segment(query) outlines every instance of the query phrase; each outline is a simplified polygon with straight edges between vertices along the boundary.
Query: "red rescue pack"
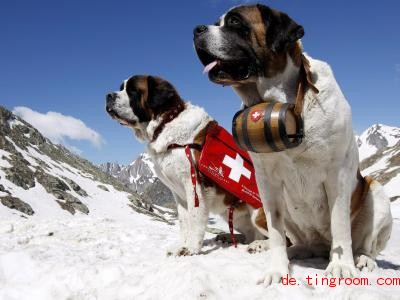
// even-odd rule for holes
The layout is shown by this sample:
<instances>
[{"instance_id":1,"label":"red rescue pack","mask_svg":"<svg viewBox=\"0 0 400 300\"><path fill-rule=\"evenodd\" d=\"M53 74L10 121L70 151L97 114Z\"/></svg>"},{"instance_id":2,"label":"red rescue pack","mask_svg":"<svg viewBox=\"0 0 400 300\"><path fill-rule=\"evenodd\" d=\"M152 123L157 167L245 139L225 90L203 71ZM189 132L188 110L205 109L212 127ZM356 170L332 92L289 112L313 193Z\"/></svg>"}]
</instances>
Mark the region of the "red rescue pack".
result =
<instances>
[{"instance_id":1,"label":"red rescue pack","mask_svg":"<svg viewBox=\"0 0 400 300\"><path fill-rule=\"evenodd\" d=\"M237 146L231 134L221 127L216 125L209 128L199 161L199 171L227 191L256 208L262 207L262 203L260 199L256 182L254 168L250 157L248 153Z\"/></svg>"}]
</instances>

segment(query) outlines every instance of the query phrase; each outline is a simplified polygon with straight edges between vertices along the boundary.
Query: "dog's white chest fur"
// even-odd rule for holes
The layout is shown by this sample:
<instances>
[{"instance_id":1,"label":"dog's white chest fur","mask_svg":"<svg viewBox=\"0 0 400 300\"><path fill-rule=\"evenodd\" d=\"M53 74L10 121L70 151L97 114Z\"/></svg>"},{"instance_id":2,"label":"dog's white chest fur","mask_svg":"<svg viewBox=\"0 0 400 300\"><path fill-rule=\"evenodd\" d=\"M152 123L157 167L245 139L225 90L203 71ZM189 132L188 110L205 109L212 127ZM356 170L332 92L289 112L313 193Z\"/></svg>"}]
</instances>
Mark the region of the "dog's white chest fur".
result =
<instances>
[{"instance_id":1,"label":"dog's white chest fur","mask_svg":"<svg viewBox=\"0 0 400 300\"><path fill-rule=\"evenodd\" d=\"M184 148L177 148L168 150L168 146L175 144L183 146L192 143L195 137L212 119L202 108L187 103L186 109L175 119L167 124L162 132L155 141L148 145L148 152L154 161L156 168L156 172L161 181L168 186L173 188L174 191L180 198L185 199L185 188L181 183L190 180L190 165L188 159L186 158Z\"/></svg>"},{"instance_id":2,"label":"dog's white chest fur","mask_svg":"<svg viewBox=\"0 0 400 300\"><path fill-rule=\"evenodd\" d=\"M259 185L265 183L260 189L282 188L283 201L286 212L285 222L288 234L296 241L304 243L323 242L329 243L331 239L329 209L324 183L329 175L330 170L337 169L337 164L344 163L341 157L345 156L349 172L343 172L343 180L353 188L356 184L355 176L358 165L358 154L353 134L351 122L351 110L333 76L331 69L326 63L308 58L312 66L312 70L317 74L316 85L320 92L317 96L311 90L305 94L303 114L305 138L299 147L282 152L263 154L251 154L258 174L263 179L257 180ZM263 172L258 171L263 168Z\"/></svg>"}]
</instances>

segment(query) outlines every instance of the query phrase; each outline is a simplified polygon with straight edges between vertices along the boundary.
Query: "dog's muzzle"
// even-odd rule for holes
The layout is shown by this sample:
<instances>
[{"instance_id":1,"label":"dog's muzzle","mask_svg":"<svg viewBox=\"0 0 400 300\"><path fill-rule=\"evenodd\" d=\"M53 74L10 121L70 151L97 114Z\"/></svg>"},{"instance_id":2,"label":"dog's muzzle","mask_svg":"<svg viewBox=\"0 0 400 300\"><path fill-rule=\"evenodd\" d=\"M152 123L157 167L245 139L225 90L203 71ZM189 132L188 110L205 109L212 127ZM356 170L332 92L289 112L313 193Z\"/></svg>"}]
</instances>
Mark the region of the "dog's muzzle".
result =
<instances>
[{"instance_id":1,"label":"dog's muzzle","mask_svg":"<svg viewBox=\"0 0 400 300\"><path fill-rule=\"evenodd\" d=\"M106 95L106 111L111 115L115 114L114 110L113 109L117 96L116 93L110 93Z\"/></svg>"},{"instance_id":2,"label":"dog's muzzle","mask_svg":"<svg viewBox=\"0 0 400 300\"><path fill-rule=\"evenodd\" d=\"M242 148L249 151L263 153L277 152L296 147L301 143L304 136L303 131L303 120L294 110L295 105L290 103L270 102L264 102L244 109L236 113L233 119L232 128L233 137L238 145Z\"/></svg>"}]
</instances>

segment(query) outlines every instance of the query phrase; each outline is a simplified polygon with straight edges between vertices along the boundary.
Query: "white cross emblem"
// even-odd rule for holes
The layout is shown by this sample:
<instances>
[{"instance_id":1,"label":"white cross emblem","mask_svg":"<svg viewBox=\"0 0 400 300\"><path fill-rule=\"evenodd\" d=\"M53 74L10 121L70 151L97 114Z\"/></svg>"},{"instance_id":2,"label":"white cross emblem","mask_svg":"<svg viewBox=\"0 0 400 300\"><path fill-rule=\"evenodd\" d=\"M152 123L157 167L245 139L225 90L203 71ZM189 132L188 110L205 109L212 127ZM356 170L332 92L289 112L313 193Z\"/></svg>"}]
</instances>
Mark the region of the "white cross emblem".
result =
<instances>
[{"instance_id":1,"label":"white cross emblem","mask_svg":"<svg viewBox=\"0 0 400 300\"><path fill-rule=\"evenodd\" d=\"M265 113L259 110L252 112L251 116L251 120L254 122L257 122L264 114Z\"/></svg>"},{"instance_id":2,"label":"white cross emblem","mask_svg":"<svg viewBox=\"0 0 400 300\"><path fill-rule=\"evenodd\" d=\"M235 159L227 155L225 155L225 156L222 163L232 169L228 177L236 182L240 182L239 181L242 175L249 179L250 179L251 175L251 171L244 167L243 160L241 156L237 153Z\"/></svg>"}]
</instances>

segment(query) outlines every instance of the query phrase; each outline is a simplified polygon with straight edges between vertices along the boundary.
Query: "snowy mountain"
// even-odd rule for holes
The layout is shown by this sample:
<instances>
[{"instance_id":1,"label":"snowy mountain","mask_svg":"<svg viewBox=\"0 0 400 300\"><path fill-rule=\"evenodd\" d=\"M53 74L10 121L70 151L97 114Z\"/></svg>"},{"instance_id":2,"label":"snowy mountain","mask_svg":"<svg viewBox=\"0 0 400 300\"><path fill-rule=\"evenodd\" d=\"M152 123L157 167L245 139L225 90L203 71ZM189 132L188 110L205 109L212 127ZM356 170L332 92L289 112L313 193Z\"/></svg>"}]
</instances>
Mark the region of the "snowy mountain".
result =
<instances>
[{"instance_id":1,"label":"snowy mountain","mask_svg":"<svg viewBox=\"0 0 400 300\"><path fill-rule=\"evenodd\" d=\"M113 177L117 178L121 171L124 166L116 162L106 162L108 163L101 164L99 167L102 171L112 176Z\"/></svg>"},{"instance_id":2,"label":"snowy mountain","mask_svg":"<svg viewBox=\"0 0 400 300\"><path fill-rule=\"evenodd\" d=\"M380 124L375 124L369 128L358 137L357 141L359 148L361 167L362 173L365 175L371 175L384 185L387 193L393 201L400 198L400 128L392 127Z\"/></svg>"},{"instance_id":3,"label":"snowy mountain","mask_svg":"<svg viewBox=\"0 0 400 300\"><path fill-rule=\"evenodd\" d=\"M44 137L33 127L6 109L0 106L0 217L29 217L57 217L78 215L105 216L129 216L136 214L135 210L162 218L153 212L154 208L145 202L136 194L132 192L117 180L103 172L96 166L74 154L62 146L54 144Z\"/></svg>"},{"instance_id":4,"label":"snowy mountain","mask_svg":"<svg viewBox=\"0 0 400 300\"><path fill-rule=\"evenodd\" d=\"M360 161L361 161L375 154L380 151L391 147L400 146L400 128L387 126L382 124L374 124L357 137L357 144L358 142Z\"/></svg>"},{"instance_id":5,"label":"snowy mountain","mask_svg":"<svg viewBox=\"0 0 400 300\"><path fill-rule=\"evenodd\" d=\"M103 171L112 176L124 184L130 189L140 195L143 195L143 198L151 201L151 203L171 208L175 206L173 197L171 191L160 181L156 175L153 162L147 153L141 153L129 166L124 166L117 163L105 163L99 166Z\"/></svg>"},{"instance_id":6,"label":"snowy mountain","mask_svg":"<svg viewBox=\"0 0 400 300\"><path fill-rule=\"evenodd\" d=\"M116 178L120 181L127 184L131 190L141 193L143 192L147 185L149 185L155 181L157 177L154 170L154 165L149 156L145 153L143 153L129 165L125 166L121 165L116 162L112 163L108 162L100 165L100 169L101 169L106 173Z\"/></svg>"}]
</instances>

